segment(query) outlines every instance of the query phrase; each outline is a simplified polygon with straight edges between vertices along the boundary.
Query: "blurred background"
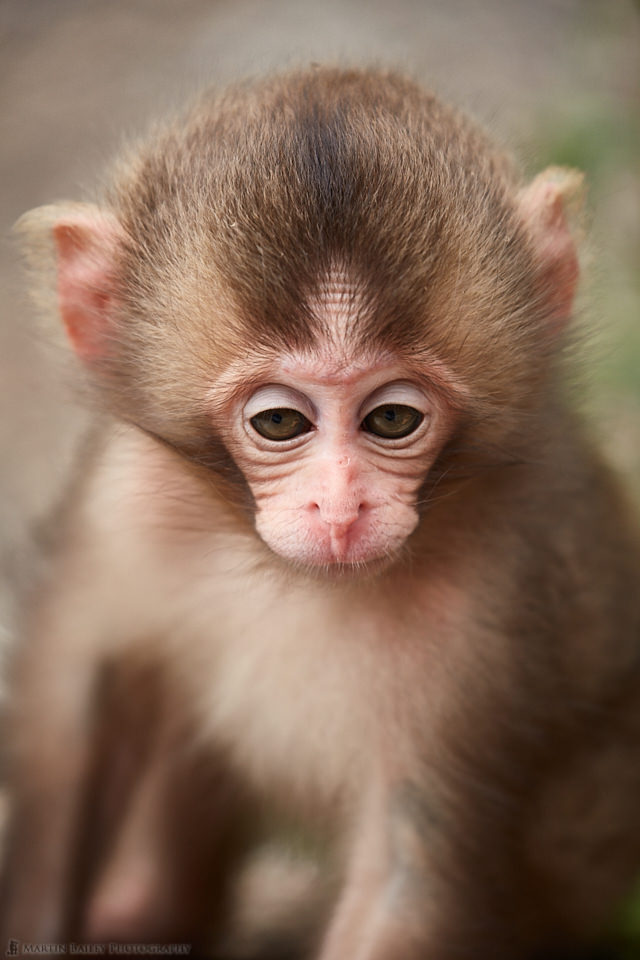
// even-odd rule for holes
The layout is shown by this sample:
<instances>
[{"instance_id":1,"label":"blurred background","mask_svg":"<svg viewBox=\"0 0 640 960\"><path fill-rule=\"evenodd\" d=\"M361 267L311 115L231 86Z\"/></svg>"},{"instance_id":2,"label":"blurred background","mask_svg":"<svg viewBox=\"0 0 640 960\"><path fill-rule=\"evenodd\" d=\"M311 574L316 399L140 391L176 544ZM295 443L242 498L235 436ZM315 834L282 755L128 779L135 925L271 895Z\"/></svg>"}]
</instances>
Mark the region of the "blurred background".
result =
<instances>
[{"instance_id":1,"label":"blurred background","mask_svg":"<svg viewBox=\"0 0 640 960\"><path fill-rule=\"evenodd\" d=\"M204 85L313 61L386 64L404 69L469 110L519 157L530 176L547 164L568 164L585 170L588 182L586 259L591 279L586 292L588 374L581 380L580 397L613 462L628 476L640 503L640 8L631 0L237 0L0 0L0 507L0 632L9 633L15 581L31 568L34 558L32 532L59 492L82 427L82 414L70 398L65 367L47 344L56 335L36 324L10 234L11 225L24 210L53 200L87 198L119 144Z\"/></svg>"}]
</instances>

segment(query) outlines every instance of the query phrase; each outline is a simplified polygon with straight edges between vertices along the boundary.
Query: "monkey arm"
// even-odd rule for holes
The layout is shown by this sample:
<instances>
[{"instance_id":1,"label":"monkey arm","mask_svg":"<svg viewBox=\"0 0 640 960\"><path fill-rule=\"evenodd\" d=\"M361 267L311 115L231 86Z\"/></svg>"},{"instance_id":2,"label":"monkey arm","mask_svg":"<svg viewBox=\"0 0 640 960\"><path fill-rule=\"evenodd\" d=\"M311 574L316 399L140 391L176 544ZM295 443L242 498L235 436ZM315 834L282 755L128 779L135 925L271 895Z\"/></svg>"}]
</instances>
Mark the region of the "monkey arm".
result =
<instances>
[{"instance_id":1,"label":"monkey arm","mask_svg":"<svg viewBox=\"0 0 640 960\"><path fill-rule=\"evenodd\" d=\"M9 781L11 804L3 879L0 928L7 938L53 943L66 937L179 939L196 943L201 931L210 930L224 909L228 871L222 868L248 842L245 796L230 774L224 757L208 745L205 757L195 744L182 684L165 670L167 624L173 624L178 643L181 623L171 605L175 573L182 585L185 573L174 552L168 559L160 546L167 529L191 527L178 508L181 501L169 482L155 488L135 452L173 462L173 455L136 432L119 429L96 450L68 527L60 531L52 576L31 617L13 667ZM159 535L149 543L139 532L148 519ZM129 467L115 483L112 472L124 459Z\"/></svg>"},{"instance_id":2,"label":"monkey arm","mask_svg":"<svg viewBox=\"0 0 640 960\"><path fill-rule=\"evenodd\" d=\"M346 881L320 953L320 960L341 960L345 957L361 960L383 960L390 957L405 960L419 955L428 941L429 923L429 902L425 888L427 877L424 868L424 850L411 836L414 826L400 814L389 816L389 795L381 785L366 798L353 845L349 853Z\"/></svg>"},{"instance_id":3,"label":"monkey arm","mask_svg":"<svg viewBox=\"0 0 640 960\"><path fill-rule=\"evenodd\" d=\"M83 491L74 490L77 508L72 517L61 517L49 577L23 627L24 636L12 666L12 696L8 719L10 809L0 914L4 936L46 943L66 936L78 907L78 892L89 880L84 874L101 839L85 834L85 821L99 795L91 795L91 782L96 773L96 746L99 740L106 668L119 642L128 636L127 624L120 614L133 607L125 592L126 575L120 582L114 567L104 563L105 538L100 536L86 503L92 489L90 462ZM105 795L111 790L108 780L99 790ZM113 559L111 548L105 552Z\"/></svg>"},{"instance_id":4,"label":"monkey arm","mask_svg":"<svg viewBox=\"0 0 640 960\"><path fill-rule=\"evenodd\" d=\"M4 937L46 942L62 937L72 907L74 862L77 851L78 829L90 759L91 702L96 674L94 652L87 655L82 614L70 596L68 605L58 595L53 602L40 607L25 655L17 666L15 706L8 726L10 738L9 777L12 790L4 870L1 925Z\"/></svg>"}]
</instances>

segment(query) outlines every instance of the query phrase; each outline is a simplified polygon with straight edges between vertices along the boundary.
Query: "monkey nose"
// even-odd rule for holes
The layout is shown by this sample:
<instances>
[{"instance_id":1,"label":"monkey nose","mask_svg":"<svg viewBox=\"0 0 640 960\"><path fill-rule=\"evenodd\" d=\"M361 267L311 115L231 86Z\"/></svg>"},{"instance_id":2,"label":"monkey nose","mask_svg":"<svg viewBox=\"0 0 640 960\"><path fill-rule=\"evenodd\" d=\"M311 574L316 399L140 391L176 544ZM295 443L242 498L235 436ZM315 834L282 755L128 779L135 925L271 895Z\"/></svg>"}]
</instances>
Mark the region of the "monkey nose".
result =
<instances>
[{"instance_id":1,"label":"monkey nose","mask_svg":"<svg viewBox=\"0 0 640 960\"><path fill-rule=\"evenodd\" d=\"M311 510L319 515L319 518L329 529L332 539L341 539L345 537L349 530L358 519L365 507L364 503L357 503L337 509L332 506L323 505L322 503L315 502L311 504Z\"/></svg>"}]
</instances>

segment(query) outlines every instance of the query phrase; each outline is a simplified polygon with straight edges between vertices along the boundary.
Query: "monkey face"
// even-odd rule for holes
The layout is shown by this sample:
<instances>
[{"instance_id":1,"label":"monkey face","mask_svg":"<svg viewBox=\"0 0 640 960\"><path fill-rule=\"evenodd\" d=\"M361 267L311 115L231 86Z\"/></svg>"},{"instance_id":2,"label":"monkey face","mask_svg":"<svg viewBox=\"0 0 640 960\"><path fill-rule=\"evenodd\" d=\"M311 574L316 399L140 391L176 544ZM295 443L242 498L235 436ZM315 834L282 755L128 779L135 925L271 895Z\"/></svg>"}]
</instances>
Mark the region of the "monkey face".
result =
<instances>
[{"instance_id":1,"label":"monkey face","mask_svg":"<svg viewBox=\"0 0 640 960\"><path fill-rule=\"evenodd\" d=\"M250 386L215 415L224 436L224 423L232 424L224 439L249 484L256 507L255 525L260 536L274 552L291 562L314 566L346 564L357 565L395 556L418 524L417 493L448 432L447 412L440 397L409 369L389 356L348 356L333 344L326 343L309 354L291 353L260 366L250 378ZM241 364L246 378L246 360Z\"/></svg>"}]
</instances>

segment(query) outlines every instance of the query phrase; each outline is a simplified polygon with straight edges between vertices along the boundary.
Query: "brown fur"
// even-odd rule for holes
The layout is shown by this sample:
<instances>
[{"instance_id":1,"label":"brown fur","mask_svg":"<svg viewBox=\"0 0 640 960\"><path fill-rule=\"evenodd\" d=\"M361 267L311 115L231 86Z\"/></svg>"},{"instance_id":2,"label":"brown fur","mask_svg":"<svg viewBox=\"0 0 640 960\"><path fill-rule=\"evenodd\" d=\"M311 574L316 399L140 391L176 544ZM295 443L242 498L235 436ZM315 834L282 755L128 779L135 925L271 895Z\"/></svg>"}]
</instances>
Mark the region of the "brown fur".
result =
<instances>
[{"instance_id":1,"label":"brown fur","mask_svg":"<svg viewBox=\"0 0 640 960\"><path fill-rule=\"evenodd\" d=\"M25 219L33 244L52 227L70 259L96 219L108 226L82 263L97 325L76 347L111 418L65 530L49 588L43 591L15 667L13 803L2 934L25 939L122 935L102 917L87 921L111 882L160 857L160 886L127 937L187 938L201 946L219 932L206 897L220 898L245 837L245 803L277 807L337 838L338 898L319 948L321 960L386 960L529 957L551 945L579 947L596 935L640 866L638 745L640 741L640 564L637 535L624 501L566 407L561 376L564 330L577 267L561 199L577 182L559 171L560 186L523 186L507 160L465 119L393 73L316 69L205 96L185 118L165 128L123 162L101 211L68 208ZM376 348L392 352L439 396L448 412L446 436L417 496L421 522L394 564L328 577L276 561L253 531L253 498L225 432L228 401L211 417L211 394L246 357L315 350L332 332L318 303L338 269L352 303L345 337L354 356ZM73 855L78 829L88 841L107 828L126 840L91 848L88 867ZM122 745L134 759L112 805L107 788ZM125 679L105 701L94 701L95 683L112 669ZM190 906L167 894L185 875L196 892ZM107 792L88 826L81 798ZM138 678L141 662L168 692ZM219 799L203 811L196 791ZM150 741L133 737L147 722ZM83 733L95 717L96 741Z\"/></svg>"}]
</instances>

